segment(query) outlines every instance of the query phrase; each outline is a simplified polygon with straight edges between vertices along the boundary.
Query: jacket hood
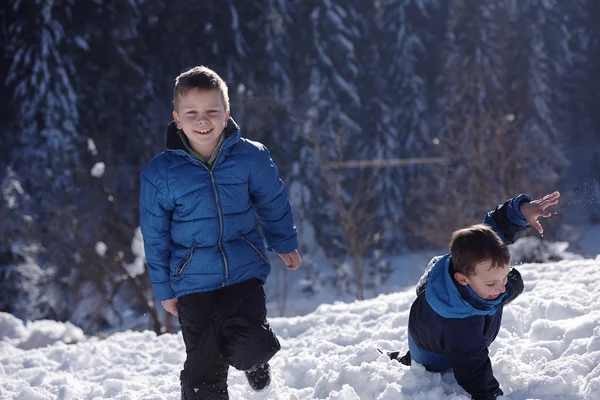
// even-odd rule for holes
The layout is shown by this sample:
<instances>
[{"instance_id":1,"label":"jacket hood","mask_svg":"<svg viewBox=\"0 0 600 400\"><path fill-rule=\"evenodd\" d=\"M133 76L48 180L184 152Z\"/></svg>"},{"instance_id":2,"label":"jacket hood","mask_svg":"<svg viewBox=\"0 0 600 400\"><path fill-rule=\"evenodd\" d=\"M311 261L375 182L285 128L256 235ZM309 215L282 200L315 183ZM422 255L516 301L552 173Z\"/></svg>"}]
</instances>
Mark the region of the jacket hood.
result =
<instances>
[{"instance_id":1,"label":"jacket hood","mask_svg":"<svg viewBox=\"0 0 600 400\"><path fill-rule=\"evenodd\" d=\"M449 253L437 261L431 270L427 284L426 293L426 300L435 312L445 318L466 318L472 316L478 316L493 315L503 303L508 298L512 297L513 289L511 284L507 283L505 293L501 294L496 300L486 300L477 295L469 286L462 286L453 278L454 270Z\"/></svg>"}]
</instances>

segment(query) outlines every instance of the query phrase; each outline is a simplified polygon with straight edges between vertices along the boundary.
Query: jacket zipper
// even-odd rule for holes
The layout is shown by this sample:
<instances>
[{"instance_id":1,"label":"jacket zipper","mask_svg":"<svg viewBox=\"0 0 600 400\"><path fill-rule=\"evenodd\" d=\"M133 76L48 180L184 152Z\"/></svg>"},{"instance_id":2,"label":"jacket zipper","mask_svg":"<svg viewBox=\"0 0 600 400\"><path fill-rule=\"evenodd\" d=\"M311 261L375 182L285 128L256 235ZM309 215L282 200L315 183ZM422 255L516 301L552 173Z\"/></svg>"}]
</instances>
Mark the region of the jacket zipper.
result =
<instances>
[{"instance_id":1,"label":"jacket zipper","mask_svg":"<svg viewBox=\"0 0 600 400\"><path fill-rule=\"evenodd\" d=\"M219 223L220 229L218 241L218 246L221 253L224 264L225 274L225 281L229 278L229 270L227 258L222 244L223 228L224 227L222 213L220 205L218 191L216 185L212 168L208 168L205 164L197 160L194 160L204 167L208 171L210 175L213 188L215 194L215 198L219 219ZM224 143L219 150L213 164L213 168L217 164L221 151L224 145ZM225 287L226 286L224 281L220 286Z\"/></svg>"},{"instance_id":2,"label":"jacket zipper","mask_svg":"<svg viewBox=\"0 0 600 400\"><path fill-rule=\"evenodd\" d=\"M241 236L242 241L243 240L251 246L254 250L263 260L269 264L270 264L270 262L258 248L245 237Z\"/></svg>"},{"instance_id":3,"label":"jacket zipper","mask_svg":"<svg viewBox=\"0 0 600 400\"><path fill-rule=\"evenodd\" d=\"M193 246L192 246L189 251L184 261L177 266L176 269L176 276L181 276L182 273L185 268L190 262L192 258L195 247Z\"/></svg>"},{"instance_id":4,"label":"jacket zipper","mask_svg":"<svg viewBox=\"0 0 600 400\"><path fill-rule=\"evenodd\" d=\"M218 245L224 262L225 272L225 280L229 279L229 271L227 259L222 245L223 227L223 223L222 212L220 207L218 191L216 185L214 177L213 171L209 169L209 171L214 191L215 195L216 204L219 217L220 232L219 234ZM222 285L224 288L225 284L223 281Z\"/></svg>"}]
</instances>

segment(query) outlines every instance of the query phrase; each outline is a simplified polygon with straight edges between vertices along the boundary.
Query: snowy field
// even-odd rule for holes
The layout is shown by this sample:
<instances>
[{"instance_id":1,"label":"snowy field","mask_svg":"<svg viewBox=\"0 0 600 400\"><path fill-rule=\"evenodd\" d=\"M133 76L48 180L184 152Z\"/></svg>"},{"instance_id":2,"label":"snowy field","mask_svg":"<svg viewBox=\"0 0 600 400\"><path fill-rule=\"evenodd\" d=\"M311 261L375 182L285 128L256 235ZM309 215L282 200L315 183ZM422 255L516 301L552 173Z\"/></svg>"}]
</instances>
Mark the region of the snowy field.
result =
<instances>
[{"instance_id":1,"label":"snowy field","mask_svg":"<svg viewBox=\"0 0 600 400\"><path fill-rule=\"evenodd\" d=\"M229 382L231 399L262 399L285 400L315 399L348 400L444 399L467 400L466 394L456 383L451 373L431 374L416 364L409 368L378 354L376 348L405 349L409 307L415 295L412 288L361 302L322 305L314 313L301 317L271 319L272 323L281 340L283 349L273 360L273 383L264 393L251 393L242 373L232 369ZM547 400L600 399L600 256L594 260L568 260L552 263L519 265L526 284L526 292L506 309L502 330L491 349L494 371L505 393L504 399L542 399ZM181 336L168 334L157 337L153 332L126 332L114 334L106 339L85 338L77 327L49 321L41 321L25 325L8 314L0 315L0 398L25 400L110 398L118 400L179 399L178 373L183 361L184 349Z\"/></svg>"}]
</instances>

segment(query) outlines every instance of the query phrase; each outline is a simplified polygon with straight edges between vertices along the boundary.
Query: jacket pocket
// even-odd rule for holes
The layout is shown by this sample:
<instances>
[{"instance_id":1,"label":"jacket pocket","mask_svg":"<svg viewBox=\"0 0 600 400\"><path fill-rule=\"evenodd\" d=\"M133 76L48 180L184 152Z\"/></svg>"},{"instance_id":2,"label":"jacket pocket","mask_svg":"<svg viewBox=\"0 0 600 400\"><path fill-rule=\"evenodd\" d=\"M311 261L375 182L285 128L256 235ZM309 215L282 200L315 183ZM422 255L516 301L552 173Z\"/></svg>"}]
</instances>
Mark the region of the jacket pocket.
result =
<instances>
[{"instance_id":1,"label":"jacket pocket","mask_svg":"<svg viewBox=\"0 0 600 400\"><path fill-rule=\"evenodd\" d=\"M195 247L192 245L185 259L175 267L175 275L177 276L181 276L181 275L188 264L191 262L193 254Z\"/></svg>"},{"instance_id":2,"label":"jacket pocket","mask_svg":"<svg viewBox=\"0 0 600 400\"><path fill-rule=\"evenodd\" d=\"M269 260L253 243L245 237L241 235L241 239L251 246L254 250L266 263L271 264Z\"/></svg>"}]
</instances>

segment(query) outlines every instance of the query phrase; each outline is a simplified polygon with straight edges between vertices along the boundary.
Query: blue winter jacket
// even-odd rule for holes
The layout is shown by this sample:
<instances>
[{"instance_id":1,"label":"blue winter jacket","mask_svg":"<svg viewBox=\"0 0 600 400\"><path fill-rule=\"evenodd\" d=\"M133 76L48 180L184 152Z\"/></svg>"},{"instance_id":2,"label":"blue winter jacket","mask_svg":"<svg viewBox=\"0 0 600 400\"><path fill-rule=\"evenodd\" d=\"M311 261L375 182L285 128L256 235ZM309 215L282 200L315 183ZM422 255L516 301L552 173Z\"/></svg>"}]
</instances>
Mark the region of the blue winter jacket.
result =
<instances>
[{"instance_id":1,"label":"blue winter jacket","mask_svg":"<svg viewBox=\"0 0 600 400\"><path fill-rule=\"evenodd\" d=\"M271 268L265 252L264 242L277 253L290 253L297 249L298 241L291 208L284 185L266 147L259 143L241 137L238 125L230 117L224 134L224 142L212 167L208 167L187 151L172 121L167 130L166 150L155 157L144 167L141 176L140 203L140 221L150 278L156 298L160 301L192 293L210 291L258 277L265 282ZM256 216L260 221L260 232L257 224Z\"/></svg>"},{"instance_id":2,"label":"blue winter jacket","mask_svg":"<svg viewBox=\"0 0 600 400\"><path fill-rule=\"evenodd\" d=\"M520 274L514 268L510 271L506 288L506 292L493 301L482 299L468 286L462 286L454 278L455 271L450 253L433 259L417 286L417 298L411 308L409 319L409 347L411 360L423 365L428 370L438 372L452 368L457 381L474 399L493 399L498 395L499 385L493 374L491 363L488 354L488 348L500 330L503 307L522 292L523 284ZM519 195L487 214L484 223L489 224L506 244L514 243L516 233L530 227L519 210L520 202L532 200L528 195Z\"/></svg>"}]
</instances>

